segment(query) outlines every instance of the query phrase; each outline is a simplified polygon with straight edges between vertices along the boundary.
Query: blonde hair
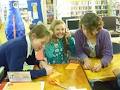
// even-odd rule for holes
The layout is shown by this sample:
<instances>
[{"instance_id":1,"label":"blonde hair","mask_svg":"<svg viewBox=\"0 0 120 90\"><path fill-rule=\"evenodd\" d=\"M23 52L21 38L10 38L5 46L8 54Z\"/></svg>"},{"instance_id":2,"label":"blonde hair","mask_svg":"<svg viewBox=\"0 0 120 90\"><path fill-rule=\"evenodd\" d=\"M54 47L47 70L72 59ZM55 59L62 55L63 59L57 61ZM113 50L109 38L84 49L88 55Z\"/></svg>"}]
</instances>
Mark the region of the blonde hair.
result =
<instances>
[{"instance_id":1,"label":"blonde hair","mask_svg":"<svg viewBox=\"0 0 120 90\"><path fill-rule=\"evenodd\" d=\"M53 20L52 24L51 22L50 30L54 31L56 25L63 24L65 25L64 21L60 20Z\"/></svg>"},{"instance_id":2,"label":"blonde hair","mask_svg":"<svg viewBox=\"0 0 120 90\"><path fill-rule=\"evenodd\" d=\"M66 23L65 25L64 21L60 20L55 20L51 23L50 30L53 32L54 32L55 26L60 24L64 24L66 27ZM63 48L64 55L67 55L68 44L66 43L68 42L66 38L65 37L64 35L63 40L63 46L64 50ZM53 39L55 37L53 33L52 37Z\"/></svg>"}]
</instances>

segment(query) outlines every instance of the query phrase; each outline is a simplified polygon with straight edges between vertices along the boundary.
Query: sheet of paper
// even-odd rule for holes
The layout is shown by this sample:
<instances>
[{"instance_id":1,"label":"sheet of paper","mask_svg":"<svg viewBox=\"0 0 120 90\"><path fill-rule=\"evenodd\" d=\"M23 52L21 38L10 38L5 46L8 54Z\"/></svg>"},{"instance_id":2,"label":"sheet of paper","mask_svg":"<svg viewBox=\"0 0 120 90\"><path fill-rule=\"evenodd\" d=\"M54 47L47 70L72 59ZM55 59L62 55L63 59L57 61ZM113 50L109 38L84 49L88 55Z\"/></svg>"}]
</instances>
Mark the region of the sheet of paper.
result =
<instances>
[{"instance_id":1,"label":"sheet of paper","mask_svg":"<svg viewBox=\"0 0 120 90\"><path fill-rule=\"evenodd\" d=\"M105 69L107 70L103 69L101 71L97 72L93 72L89 70L85 70L85 72L89 80L99 81L108 80L112 78L110 77L115 77L112 71ZM106 73L107 73L107 74L106 75Z\"/></svg>"},{"instance_id":2,"label":"sheet of paper","mask_svg":"<svg viewBox=\"0 0 120 90\"><path fill-rule=\"evenodd\" d=\"M76 68L80 65L75 63L71 63L67 65L65 69L78 69Z\"/></svg>"},{"instance_id":3,"label":"sheet of paper","mask_svg":"<svg viewBox=\"0 0 120 90\"><path fill-rule=\"evenodd\" d=\"M61 75L63 75L61 73L56 71L55 69L52 74L48 77L53 78L60 76Z\"/></svg>"},{"instance_id":4,"label":"sheet of paper","mask_svg":"<svg viewBox=\"0 0 120 90\"><path fill-rule=\"evenodd\" d=\"M87 88L82 88L78 89L75 87L72 86L67 89L68 90L87 90Z\"/></svg>"},{"instance_id":5,"label":"sheet of paper","mask_svg":"<svg viewBox=\"0 0 120 90\"><path fill-rule=\"evenodd\" d=\"M41 84L40 90L44 90L45 82L46 81L40 81L40 86Z\"/></svg>"},{"instance_id":6,"label":"sheet of paper","mask_svg":"<svg viewBox=\"0 0 120 90\"><path fill-rule=\"evenodd\" d=\"M27 82L31 81L31 77L30 72L26 72L22 71L24 72L20 71L22 72L10 72L6 73L8 74L9 81L12 82L26 82L29 81Z\"/></svg>"},{"instance_id":7,"label":"sheet of paper","mask_svg":"<svg viewBox=\"0 0 120 90\"><path fill-rule=\"evenodd\" d=\"M59 79L57 78L60 77L62 74L58 72L55 70L54 70L52 74L48 77L48 82L53 85L57 85L55 84L60 83Z\"/></svg>"},{"instance_id":8,"label":"sheet of paper","mask_svg":"<svg viewBox=\"0 0 120 90\"><path fill-rule=\"evenodd\" d=\"M31 82L17 83L12 83L8 82L3 89L4 90L41 90L40 87L41 87L40 82Z\"/></svg>"},{"instance_id":9,"label":"sheet of paper","mask_svg":"<svg viewBox=\"0 0 120 90\"><path fill-rule=\"evenodd\" d=\"M23 71L32 70L33 70L34 66L35 65L29 65L25 62L23 66Z\"/></svg>"}]
</instances>

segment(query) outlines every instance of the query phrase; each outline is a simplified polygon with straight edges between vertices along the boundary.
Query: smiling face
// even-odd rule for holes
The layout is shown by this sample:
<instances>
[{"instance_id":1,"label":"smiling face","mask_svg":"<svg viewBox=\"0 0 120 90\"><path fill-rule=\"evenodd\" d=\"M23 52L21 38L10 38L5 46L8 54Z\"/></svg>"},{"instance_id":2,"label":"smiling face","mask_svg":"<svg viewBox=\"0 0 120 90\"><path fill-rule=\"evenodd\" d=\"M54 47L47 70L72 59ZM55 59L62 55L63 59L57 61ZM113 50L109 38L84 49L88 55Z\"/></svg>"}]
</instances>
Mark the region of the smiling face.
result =
<instances>
[{"instance_id":1,"label":"smiling face","mask_svg":"<svg viewBox=\"0 0 120 90\"><path fill-rule=\"evenodd\" d=\"M60 24L56 25L53 32L56 38L57 37L59 39L63 38L65 34L66 28L64 24Z\"/></svg>"}]
</instances>

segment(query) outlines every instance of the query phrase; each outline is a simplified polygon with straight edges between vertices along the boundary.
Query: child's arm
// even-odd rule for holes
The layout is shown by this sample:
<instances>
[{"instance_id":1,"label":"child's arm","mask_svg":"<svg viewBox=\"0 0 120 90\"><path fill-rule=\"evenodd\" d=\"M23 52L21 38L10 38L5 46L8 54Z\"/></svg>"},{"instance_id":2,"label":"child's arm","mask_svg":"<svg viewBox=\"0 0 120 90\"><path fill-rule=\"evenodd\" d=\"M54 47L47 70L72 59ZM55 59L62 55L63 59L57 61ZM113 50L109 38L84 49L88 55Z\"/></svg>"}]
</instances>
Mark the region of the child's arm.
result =
<instances>
[{"instance_id":1,"label":"child's arm","mask_svg":"<svg viewBox=\"0 0 120 90\"><path fill-rule=\"evenodd\" d=\"M31 77L32 79L43 76L51 74L53 71L53 67L48 65L46 66L45 67L38 70L30 70Z\"/></svg>"}]
</instances>

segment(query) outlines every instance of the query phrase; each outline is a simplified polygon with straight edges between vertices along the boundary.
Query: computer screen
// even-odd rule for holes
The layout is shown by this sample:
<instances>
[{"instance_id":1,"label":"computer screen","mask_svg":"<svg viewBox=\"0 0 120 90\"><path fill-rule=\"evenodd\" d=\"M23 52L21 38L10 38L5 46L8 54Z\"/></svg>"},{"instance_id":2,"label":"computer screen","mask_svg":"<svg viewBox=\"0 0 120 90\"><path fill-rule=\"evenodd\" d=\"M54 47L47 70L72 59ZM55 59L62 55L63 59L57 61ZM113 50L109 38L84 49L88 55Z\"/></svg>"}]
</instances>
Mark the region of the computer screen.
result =
<instances>
[{"instance_id":1,"label":"computer screen","mask_svg":"<svg viewBox=\"0 0 120 90\"><path fill-rule=\"evenodd\" d=\"M81 20L77 19L67 19L66 22L67 27L68 25L69 30L78 30L79 28L79 21Z\"/></svg>"},{"instance_id":2,"label":"computer screen","mask_svg":"<svg viewBox=\"0 0 120 90\"><path fill-rule=\"evenodd\" d=\"M116 29L116 17L112 16L104 16L103 18L102 16L103 23L104 21L104 26L102 26L106 29L115 31Z\"/></svg>"},{"instance_id":3,"label":"computer screen","mask_svg":"<svg viewBox=\"0 0 120 90\"><path fill-rule=\"evenodd\" d=\"M79 29L79 25L80 17L62 17L62 19L68 27L71 32Z\"/></svg>"}]
</instances>

